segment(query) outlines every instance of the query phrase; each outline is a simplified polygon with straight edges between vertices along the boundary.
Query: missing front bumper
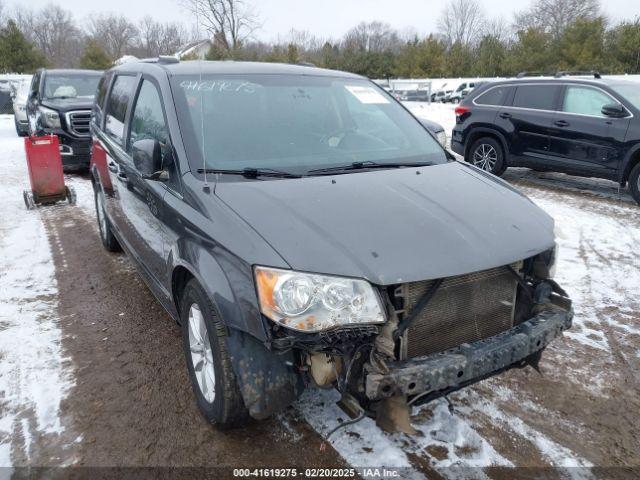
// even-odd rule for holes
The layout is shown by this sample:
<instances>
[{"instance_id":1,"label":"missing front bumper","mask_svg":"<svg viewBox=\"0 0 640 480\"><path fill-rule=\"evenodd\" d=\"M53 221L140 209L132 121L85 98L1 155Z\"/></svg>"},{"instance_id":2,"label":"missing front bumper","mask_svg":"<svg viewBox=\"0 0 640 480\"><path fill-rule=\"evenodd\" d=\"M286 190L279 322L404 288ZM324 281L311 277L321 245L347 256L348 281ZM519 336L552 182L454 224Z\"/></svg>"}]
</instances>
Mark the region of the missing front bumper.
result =
<instances>
[{"instance_id":1,"label":"missing front bumper","mask_svg":"<svg viewBox=\"0 0 640 480\"><path fill-rule=\"evenodd\" d=\"M571 326L573 313L569 305L566 309L557 308L540 313L534 317L506 331L487 339L470 344L464 344L459 347L440 353L403 362L396 362L389 365L389 374L369 373L366 378L365 393L369 400L379 400L396 395L411 397L418 395L422 397L434 392L453 390L501 371L524 360L544 348L555 338Z\"/></svg>"}]
</instances>

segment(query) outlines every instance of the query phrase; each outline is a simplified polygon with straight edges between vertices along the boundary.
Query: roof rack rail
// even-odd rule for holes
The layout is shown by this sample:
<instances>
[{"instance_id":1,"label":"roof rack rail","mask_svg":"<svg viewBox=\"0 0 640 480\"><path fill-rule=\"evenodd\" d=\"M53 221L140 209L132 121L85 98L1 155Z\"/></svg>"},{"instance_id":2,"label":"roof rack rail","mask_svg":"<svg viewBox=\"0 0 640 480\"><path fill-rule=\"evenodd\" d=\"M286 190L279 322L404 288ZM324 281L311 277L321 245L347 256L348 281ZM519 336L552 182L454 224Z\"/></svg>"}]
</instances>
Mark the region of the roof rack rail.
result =
<instances>
[{"instance_id":1,"label":"roof rack rail","mask_svg":"<svg viewBox=\"0 0 640 480\"><path fill-rule=\"evenodd\" d=\"M553 76L556 78L560 78L566 76L592 76L596 79L601 79L601 74L597 71L591 70L589 71L559 71Z\"/></svg>"},{"instance_id":2,"label":"roof rack rail","mask_svg":"<svg viewBox=\"0 0 640 480\"><path fill-rule=\"evenodd\" d=\"M174 56L168 56L160 55L157 60L159 64L175 64L180 63L180 59Z\"/></svg>"},{"instance_id":3,"label":"roof rack rail","mask_svg":"<svg viewBox=\"0 0 640 480\"><path fill-rule=\"evenodd\" d=\"M551 76L547 73L541 72L537 72L521 71L523 72L519 72L516 76L516 78L520 79L521 78L535 76Z\"/></svg>"},{"instance_id":4,"label":"roof rack rail","mask_svg":"<svg viewBox=\"0 0 640 480\"><path fill-rule=\"evenodd\" d=\"M308 61L300 61L296 63L296 65L301 66L312 67L316 67L316 64L313 63Z\"/></svg>"}]
</instances>

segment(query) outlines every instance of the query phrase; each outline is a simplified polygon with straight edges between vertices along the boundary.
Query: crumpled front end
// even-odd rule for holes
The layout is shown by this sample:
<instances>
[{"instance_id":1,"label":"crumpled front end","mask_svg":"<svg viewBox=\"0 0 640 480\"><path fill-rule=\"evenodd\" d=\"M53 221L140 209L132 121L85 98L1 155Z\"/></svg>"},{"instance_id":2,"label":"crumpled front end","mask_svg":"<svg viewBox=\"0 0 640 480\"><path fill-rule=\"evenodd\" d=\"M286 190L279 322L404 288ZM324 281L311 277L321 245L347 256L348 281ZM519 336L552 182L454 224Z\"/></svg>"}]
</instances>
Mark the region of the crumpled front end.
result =
<instances>
[{"instance_id":1,"label":"crumpled front end","mask_svg":"<svg viewBox=\"0 0 640 480\"><path fill-rule=\"evenodd\" d=\"M573 315L571 302L564 291L551 277L549 270L554 261L552 250L520 262L469 274L427 281L379 287L379 291L386 306L388 321L380 326L345 327L313 335L276 332L273 344L274 349L295 350L299 356L298 367L309 383L325 388L335 386L343 395L341 405L352 417L367 415L375 417L382 428L413 433L409 421L410 406L423 403L513 367L536 366L541 354L547 345L571 326Z\"/></svg>"}]
</instances>

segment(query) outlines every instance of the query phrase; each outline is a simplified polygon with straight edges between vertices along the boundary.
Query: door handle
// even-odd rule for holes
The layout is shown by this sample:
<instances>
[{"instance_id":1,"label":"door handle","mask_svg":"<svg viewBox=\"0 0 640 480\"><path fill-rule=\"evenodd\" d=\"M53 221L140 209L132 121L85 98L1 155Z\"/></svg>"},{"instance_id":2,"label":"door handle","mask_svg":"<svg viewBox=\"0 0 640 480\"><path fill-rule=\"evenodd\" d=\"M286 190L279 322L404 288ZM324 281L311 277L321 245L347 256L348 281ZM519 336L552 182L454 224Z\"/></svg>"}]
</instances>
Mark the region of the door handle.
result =
<instances>
[{"instance_id":1,"label":"door handle","mask_svg":"<svg viewBox=\"0 0 640 480\"><path fill-rule=\"evenodd\" d=\"M118 173L118 167L116 163L112 161L109 161L108 164L108 170L113 173Z\"/></svg>"},{"instance_id":2,"label":"door handle","mask_svg":"<svg viewBox=\"0 0 640 480\"><path fill-rule=\"evenodd\" d=\"M555 125L559 127L567 127L570 125L569 122L562 120L557 120L559 121L555 121L554 124Z\"/></svg>"},{"instance_id":3,"label":"door handle","mask_svg":"<svg viewBox=\"0 0 640 480\"><path fill-rule=\"evenodd\" d=\"M500 118L507 119L511 118L513 116L509 113L505 112L501 113L499 115Z\"/></svg>"}]
</instances>

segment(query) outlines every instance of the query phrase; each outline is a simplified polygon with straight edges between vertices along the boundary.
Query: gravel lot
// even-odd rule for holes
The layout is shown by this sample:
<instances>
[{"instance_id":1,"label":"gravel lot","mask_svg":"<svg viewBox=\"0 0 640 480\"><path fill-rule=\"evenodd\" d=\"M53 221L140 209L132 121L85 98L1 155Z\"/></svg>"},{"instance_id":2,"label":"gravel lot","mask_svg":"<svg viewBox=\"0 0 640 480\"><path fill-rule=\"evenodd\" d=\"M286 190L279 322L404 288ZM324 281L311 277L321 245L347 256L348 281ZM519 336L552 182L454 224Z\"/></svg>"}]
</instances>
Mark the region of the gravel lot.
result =
<instances>
[{"instance_id":1,"label":"gravel lot","mask_svg":"<svg viewBox=\"0 0 640 480\"><path fill-rule=\"evenodd\" d=\"M94 216L90 181L83 176L66 177L79 193L77 207L61 205L27 212L22 201L22 189L28 185L22 142L14 133L12 116L0 116L0 202L0 353L0 466L360 466L398 466L408 478L466 477L511 478L512 474L498 467L536 467L518 472L533 479L539 468L562 467L543 471L547 477L631 478L632 472L619 468L606 470L579 467L640 467L640 262L636 254L640 238L640 208L609 182L515 169L504 176L556 219L561 250L557 278L573 297L576 313L574 328L545 352L539 373L530 368L512 371L450 396L454 408L452 415L443 399L413 411L417 437L384 434L368 419L333 436L328 449L322 449L323 436L345 416L334 406L335 394L324 391L308 391L298 403L274 419L231 432L220 432L207 425L197 412L185 371L177 325L162 311L125 256L105 252L100 245ZM450 122L451 106L420 107L422 115Z\"/></svg>"}]
</instances>

